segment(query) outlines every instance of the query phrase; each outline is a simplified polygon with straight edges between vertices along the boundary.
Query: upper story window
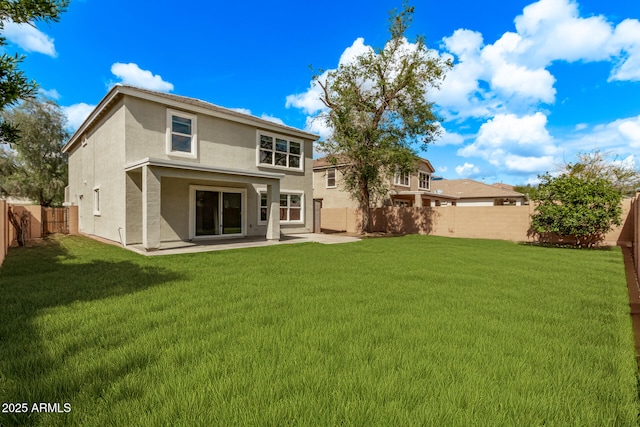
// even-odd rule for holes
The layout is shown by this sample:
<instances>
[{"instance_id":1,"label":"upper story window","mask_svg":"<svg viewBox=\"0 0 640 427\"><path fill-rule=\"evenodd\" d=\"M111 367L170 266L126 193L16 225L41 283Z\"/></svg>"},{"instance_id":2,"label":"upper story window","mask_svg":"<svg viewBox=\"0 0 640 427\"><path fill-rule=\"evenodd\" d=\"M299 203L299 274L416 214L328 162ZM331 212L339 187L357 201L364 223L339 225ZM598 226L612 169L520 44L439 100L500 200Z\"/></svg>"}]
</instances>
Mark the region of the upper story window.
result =
<instances>
[{"instance_id":1,"label":"upper story window","mask_svg":"<svg viewBox=\"0 0 640 427\"><path fill-rule=\"evenodd\" d=\"M394 181L395 185L405 186L409 186L410 184L410 176L408 172L396 172L395 174Z\"/></svg>"},{"instance_id":2,"label":"upper story window","mask_svg":"<svg viewBox=\"0 0 640 427\"><path fill-rule=\"evenodd\" d=\"M258 132L258 165L299 170L303 170L303 143L300 141L294 141L282 136L270 134L262 132Z\"/></svg>"},{"instance_id":3,"label":"upper story window","mask_svg":"<svg viewBox=\"0 0 640 427\"><path fill-rule=\"evenodd\" d=\"M197 157L197 118L195 115L173 110L167 110L167 154L172 155L195 158Z\"/></svg>"},{"instance_id":4,"label":"upper story window","mask_svg":"<svg viewBox=\"0 0 640 427\"><path fill-rule=\"evenodd\" d=\"M428 190L430 189L430 174L429 174L425 172L419 171L419 189L423 189Z\"/></svg>"},{"instance_id":5,"label":"upper story window","mask_svg":"<svg viewBox=\"0 0 640 427\"><path fill-rule=\"evenodd\" d=\"M326 175L326 188L335 188L336 186L336 168L332 168L327 170Z\"/></svg>"}]
</instances>

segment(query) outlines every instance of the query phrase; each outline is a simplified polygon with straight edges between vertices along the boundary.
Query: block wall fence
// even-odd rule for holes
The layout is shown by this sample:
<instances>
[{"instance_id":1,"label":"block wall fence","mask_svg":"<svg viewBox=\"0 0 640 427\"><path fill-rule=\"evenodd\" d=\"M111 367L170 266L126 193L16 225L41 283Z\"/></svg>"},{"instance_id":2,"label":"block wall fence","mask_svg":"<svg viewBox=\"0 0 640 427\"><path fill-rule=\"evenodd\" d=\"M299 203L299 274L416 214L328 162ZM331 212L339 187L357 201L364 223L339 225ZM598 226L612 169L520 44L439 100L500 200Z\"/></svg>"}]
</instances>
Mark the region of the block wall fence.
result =
<instances>
[{"instance_id":1,"label":"block wall fence","mask_svg":"<svg viewBox=\"0 0 640 427\"><path fill-rule=\"evenodd\" d=\"M404 234L425 234L449 237L494 239L516 241L535 241L534 236L529 235L530 216L533 212L533 206L463 207L454 206L413 208L397 208L391 207L372 209L372 231L377 232ZM604 245L632 246L636 271L640 278L640 195L633 199L624 199L623 204L622 226L617 227L606 235ZM0 200L0 265L2 264L10 247L17 245L15 232L8 219L8 210L10 206L17 214L26 210L29 214L30 223L27 234L28 240L37 240L43 238L42 207L35 205L24 206L10 205L4 200ZM337 232L358 233L359 215L355 209L347 208L321 208L321 232ZM69 206L68 211L68 234L79 234L77 206Z\"/></svg>"},{"instance_id":2,"label":"block wall fence","mask_svg":"<svg viewBox=\"0 0 640 427\"><path fill-rule=\"evenodd\" d=\"M20 214L24 212L28 212L27 242L37 241L43 238L43 208L39 205L10 205L4 200L0 200L0 264L1 266L10 247L17 246L16 232L9 220L8 215L9 207L15 213ZM67 211L67 224L68 234L78 234L78 211L77 206L66 207Z\"/></svg>"}]
</instances>

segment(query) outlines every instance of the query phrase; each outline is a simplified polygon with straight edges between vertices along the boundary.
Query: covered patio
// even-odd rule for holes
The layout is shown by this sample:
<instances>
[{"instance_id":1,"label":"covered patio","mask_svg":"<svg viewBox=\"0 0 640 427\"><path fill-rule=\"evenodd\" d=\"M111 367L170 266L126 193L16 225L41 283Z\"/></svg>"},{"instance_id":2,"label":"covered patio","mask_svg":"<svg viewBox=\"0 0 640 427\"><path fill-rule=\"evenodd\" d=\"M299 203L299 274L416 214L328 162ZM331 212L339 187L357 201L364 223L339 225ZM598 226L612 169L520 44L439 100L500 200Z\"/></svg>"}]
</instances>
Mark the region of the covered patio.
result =
<instances>
[{"instance_id":1,"label":"covered patio","mask_svg":"<svg viewBox=\"0 0 640 427\"><path fill-rule=\"evenodd\" d=\"M212 240L234 238L261 238L267 241L276 241L280 239L279 201L280 197L280 182L284 175L279 173L257 172L207 166L190 162L165 159L146 158L125 166L126 178L126 226L124 232L124 241L127 246L135 246L147 251L155 251L187 243L194 244L201 240ZM268 218L265 225L258 225L250 213L258 213L256 185L266 189Z\"/></svg>"}]
</instances>

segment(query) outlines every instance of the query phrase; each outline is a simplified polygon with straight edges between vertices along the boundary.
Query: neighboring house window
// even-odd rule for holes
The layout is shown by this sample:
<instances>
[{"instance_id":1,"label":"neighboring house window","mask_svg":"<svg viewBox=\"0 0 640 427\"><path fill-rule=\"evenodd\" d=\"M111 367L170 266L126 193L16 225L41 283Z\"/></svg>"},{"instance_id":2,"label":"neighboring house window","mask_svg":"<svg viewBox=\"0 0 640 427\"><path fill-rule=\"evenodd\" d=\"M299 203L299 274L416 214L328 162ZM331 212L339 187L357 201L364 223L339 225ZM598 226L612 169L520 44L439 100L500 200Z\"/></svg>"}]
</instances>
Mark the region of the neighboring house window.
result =
<instances>
[{"instance_id":1,"label":"neighboring house window","mask_svg":"<svg viewBox=\"0 0 640 427\"><path fill-rule=\"evenodd\" d=\"M299 223L303 222L302 211L302 205L303 197L302 193L288 193L280 192L280 223ZM267 201L267 192L260 192L260 200L259 223L267 223L269 207Z\"/></svg>"},{"instance_id":2,"label":"neighboring house window","mask_svg":"<svg viewBox=\"0 0 640 427\"><path fill-rule=\"evenodd\" d=\"M424 189L429 190L430 186L430 175L427 173L419 171L419 189Z\"/></svg>"},{"instance_id":3,"label":"neighboring house window","mask_svg":"<svg viewBox=\"0 0 640 427\"><path fill-rule=\"evenodd\" d=\"M302 170L303 166L302 158L303 154L301 141L293 141L281 136L258 132L258 164L265 166Z\"/></svg>"},{"instance_id":4,"label":"neighboring house window","mask_svg":"<svg viewBox=\"0 0 640 427\"><path fill-rule=\"evenodd\" d=\"M327 170L326 179L326 187L329 188L335 188L336 186L336 170L337 169L333 168Z\"/></svg>"},{"instance_id":5,"label":"neighboring house window","mask_svg":"<svg viewBox=\"0 0 640 427\"><path fill-rule=\"evenodd\" d=\"M174 110L167 110L167 154L193 158L197 157L197 116Z\"/></svg>"},{"instance_id":6,"label":"neighboring house window","mask_svg":"<svg viewBox=\"0 0 640 427\"><path fill-rule=\"evenodd\" d=\"M395 199L394 202L394 206L397 207L401 207L406 208L411 207L411 202L407 200L397 199Z\"/></svg>"},{"instance_id":7,"label":"neighboring house window","mask_svg":"<svg viewBox=\"0 0 640 427\"><path fill-rule=\"evenodd\" d=\"M410 185L410 180L409 173L397 172L396 172L394 181L395 185L408 186Z\"/></svg>"},{"instance_id":8,"label":"neighboring house window","mask_svg":"<svg viewBox=\"0 0 640 427\"><path fill-rule=\"evenodd\" d=\"M101 187L97 186L93 188L93 200L94 204L93 205L94 209L93 210L93 214L97 216L101 215L100 208L101 208L100 203L101 203L100 198L100 188Z\"/></svg>"}]
</instances>

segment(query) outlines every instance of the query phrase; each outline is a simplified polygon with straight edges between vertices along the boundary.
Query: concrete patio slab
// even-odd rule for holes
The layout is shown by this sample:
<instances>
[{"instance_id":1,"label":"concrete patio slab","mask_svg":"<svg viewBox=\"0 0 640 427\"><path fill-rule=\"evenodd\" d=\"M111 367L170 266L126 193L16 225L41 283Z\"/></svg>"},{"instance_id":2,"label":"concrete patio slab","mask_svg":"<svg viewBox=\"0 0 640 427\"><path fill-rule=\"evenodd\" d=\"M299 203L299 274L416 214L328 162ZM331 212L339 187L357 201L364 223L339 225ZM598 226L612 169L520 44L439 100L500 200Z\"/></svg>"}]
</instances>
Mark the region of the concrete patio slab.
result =
<instances>
[{"instance_id":1,"label":"concrete patio slab","mask_svg":"<svg viewBox=\"0 0 640 427\"><path fill-rule=\"evenodd\" d=\"M165 242L161 243L160 249L152 251L146 251L142 245L130 245L125 248L145 256L153 256L192 253L224 250L257 247L311 242L315 242L325 244L336 244L354 242L361 239L357 237L333 234L322 234L309 233L305 234L296 234L283 236L280 241L267 240L263 237L250 237L226 239L217 239L193 241L185 241Z\"/></svg>"}]
</instances>

